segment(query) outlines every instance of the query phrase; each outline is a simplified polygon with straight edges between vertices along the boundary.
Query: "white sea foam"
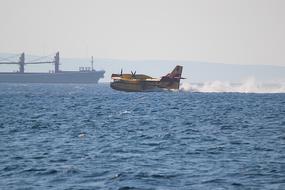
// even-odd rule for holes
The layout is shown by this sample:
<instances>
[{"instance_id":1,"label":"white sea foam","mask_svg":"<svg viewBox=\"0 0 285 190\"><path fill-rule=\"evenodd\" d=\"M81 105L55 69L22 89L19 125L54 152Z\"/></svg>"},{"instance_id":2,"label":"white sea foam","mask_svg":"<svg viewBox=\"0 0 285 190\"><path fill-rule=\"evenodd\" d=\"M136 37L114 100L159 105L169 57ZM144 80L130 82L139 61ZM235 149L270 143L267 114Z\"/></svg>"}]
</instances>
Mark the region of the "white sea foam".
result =
<instances>
[{"instance_id":1,"label":"white sea foam","mask_svg":"<svg viewBox=\"0 0 285 190\"><path fill-rule=\"evenodd\" d=\"M180 86L180 90L182 91L193 92L217 92L215 93L224 92L228 92L249 93L285 93L285 84L280 83L276 84L265 84L259 83L252 77L245 79L241 81L241 82L237 84L233 84L229 82L223 81L216 81L206 82L202 84L198 84L184 83Z\"/></svg>"}]
</instances>

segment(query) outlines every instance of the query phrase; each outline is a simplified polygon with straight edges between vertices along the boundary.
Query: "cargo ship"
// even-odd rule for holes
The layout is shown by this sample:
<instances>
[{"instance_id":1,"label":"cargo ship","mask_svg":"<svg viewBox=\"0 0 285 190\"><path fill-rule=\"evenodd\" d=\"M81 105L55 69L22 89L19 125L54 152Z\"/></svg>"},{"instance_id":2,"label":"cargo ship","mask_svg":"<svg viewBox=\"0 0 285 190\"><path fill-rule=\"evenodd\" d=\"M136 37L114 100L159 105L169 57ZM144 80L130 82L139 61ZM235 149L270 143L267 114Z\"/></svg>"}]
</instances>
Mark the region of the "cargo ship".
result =
<instances>
[{"instance_id":1,"label":"cargo ship","mask_svg":"<svg viewBox=\"0 0 285 190\"><path fill-rule=\"evenodd\" d=\"M105 70L98 71L93 69L93 58L92 56L91 67L79 67L79 71L61 71L59 68L60 63L59 52L57 52L53 60L51 61L25 62L25 55L23 52L21 55L18 62L0 62L0 64L19 64L19 71L15 72L0 72L0 83L92 83L97 84L100 79L104 77ZM50 63L54 64L54 70L46 73L42 72L41 73L37 72L25 72L25 65L30 64L43 64L45 63Z\"/></svg>"}]
</instances>

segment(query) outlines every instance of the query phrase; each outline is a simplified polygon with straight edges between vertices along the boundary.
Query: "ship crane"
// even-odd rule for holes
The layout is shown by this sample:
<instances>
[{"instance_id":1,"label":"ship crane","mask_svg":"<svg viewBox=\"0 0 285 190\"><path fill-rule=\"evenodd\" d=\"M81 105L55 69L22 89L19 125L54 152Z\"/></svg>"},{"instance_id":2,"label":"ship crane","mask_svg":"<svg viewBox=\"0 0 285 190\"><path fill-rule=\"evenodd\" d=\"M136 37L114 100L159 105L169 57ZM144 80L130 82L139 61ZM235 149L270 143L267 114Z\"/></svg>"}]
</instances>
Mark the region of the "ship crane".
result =
<instances>
[{"instance_id":1,"label":"ship crane","mask_svg":"<svg viewBox=\"0 0 285 190\"><path fill-rule=\"evenodd\" d=\"M45 64L50 63L54 64L55 68L54 72L56 73L60 72L59 67L60 63L59 62L60 58L59 60L59 52L57 52L52 61L35 61L25 62L25 53L22 53L19 58L19 61L17 62L10 61L0 62L0 64L18 64L19 66L19 73L25 73L25 65L30 64Z\"/></svg>"}]
</instances>

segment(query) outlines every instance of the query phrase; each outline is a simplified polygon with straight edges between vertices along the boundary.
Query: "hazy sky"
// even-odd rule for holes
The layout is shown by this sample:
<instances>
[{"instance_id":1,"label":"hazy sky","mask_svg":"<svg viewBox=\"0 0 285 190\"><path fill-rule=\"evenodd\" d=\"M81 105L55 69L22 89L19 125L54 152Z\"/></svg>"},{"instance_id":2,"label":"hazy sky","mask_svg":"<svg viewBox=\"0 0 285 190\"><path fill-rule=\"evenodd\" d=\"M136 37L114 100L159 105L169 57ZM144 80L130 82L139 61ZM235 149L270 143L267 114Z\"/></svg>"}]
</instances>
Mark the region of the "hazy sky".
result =
<instances>
[{"instance_id":1,"label":"hazy sky","mask_svg":"<svg viewBox=\"0 0 285 190\"><path fill-rule=\"evenodd\" d=\"M63 57L88 57L92 55L101 58L111 58L145 60L145 59L182 60L216 62L234 64L254 64L285 65L285 0L279 0L100 0L0 0L0 52L6 52L19 53L24 51L30 54L49 54L59 50Z\"/></svg>"}]
</instances>

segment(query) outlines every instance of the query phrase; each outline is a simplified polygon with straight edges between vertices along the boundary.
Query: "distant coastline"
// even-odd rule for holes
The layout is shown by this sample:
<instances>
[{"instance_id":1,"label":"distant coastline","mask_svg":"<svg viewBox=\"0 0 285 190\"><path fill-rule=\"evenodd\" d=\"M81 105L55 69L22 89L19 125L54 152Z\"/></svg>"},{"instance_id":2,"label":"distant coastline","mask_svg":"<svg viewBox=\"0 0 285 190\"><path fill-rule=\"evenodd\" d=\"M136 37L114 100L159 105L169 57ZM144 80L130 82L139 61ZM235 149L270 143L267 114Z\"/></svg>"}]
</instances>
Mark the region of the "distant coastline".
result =
<instances>
[{"instance_id":1,"label":"distant coastline","mask_svg":"<svg viewBox=\"0 0 285 190\"><path fill-rule=\"evenodd\" d=\"M94 67L106 71L105 78L100 82L110 82L110 77L112 73L118 72L122 69L127 72L133 71L137 70L137 73L148 73L155 77L160 77L176 65L179 64L184 66L184 71L183 73L186 79L185 82L198 83L202 83L212 81L224 81L232 83L240 83L249 78L255 78L256 81L260 83L285 83L285 66L267 65L246 65L236 64L214 63L194 61L157 60L125 60L117 59L99 58L95 56L94 61ZM90 58L65 58L61 58L61 62L65 64L61 65L62 70L78 70L78 63L83 66L90 66ZM37 72L49 70L53 66L49 65L41 65L34 67L27 67L27 71L32 71ZM17 67L0 65L0 70L1 72L17 70ZM8 57L18 54L4 53L0 53L0 57ZM33 59L35 56L27 54L27 59Z\"/></svg>"}]
</instances>

